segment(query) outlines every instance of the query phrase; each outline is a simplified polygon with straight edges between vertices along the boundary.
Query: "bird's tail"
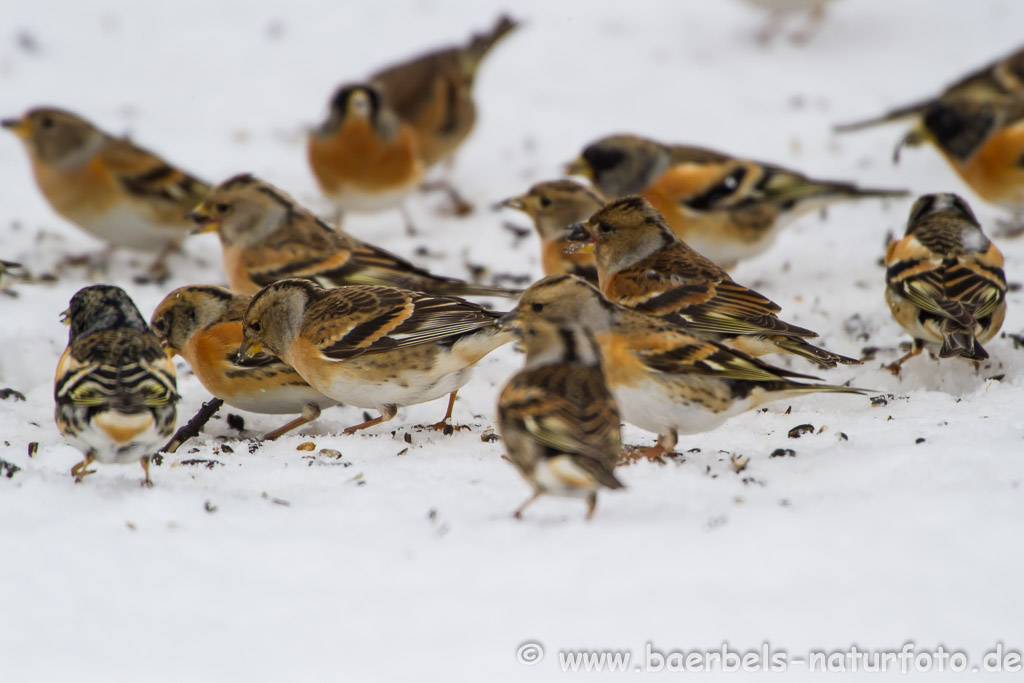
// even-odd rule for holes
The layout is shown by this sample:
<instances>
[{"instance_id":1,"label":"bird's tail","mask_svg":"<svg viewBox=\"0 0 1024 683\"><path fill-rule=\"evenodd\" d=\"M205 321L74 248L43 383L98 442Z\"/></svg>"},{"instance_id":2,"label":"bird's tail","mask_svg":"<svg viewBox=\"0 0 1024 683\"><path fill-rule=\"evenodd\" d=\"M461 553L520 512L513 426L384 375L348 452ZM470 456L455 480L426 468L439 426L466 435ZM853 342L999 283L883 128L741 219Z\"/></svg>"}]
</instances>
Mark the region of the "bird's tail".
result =
<instances>
[{"instance_id":1,"label":"bird's tail","mask_svg":"<svg viewBox=\"0 0 1024 683\"><path fill-rule=\"evenodd\" d=\"M860 360L843 356L810 344L799 337L771 337L772 340L778 348L784 351L804 358L824 367L833 368L838 364L847 365L856 365L861 364Z\"/></svg>"},{"instance_id":2,"label":"bird's tail","mask_svg":"<svg viewBox=\"0 0 1024 683\"><path fill-rule=\"evenodd\" d=\"M451 295L463 297L492 297L515 298L519 297L523 290L512 289L498 286L480 285L452 279L432 283L430 289L433 293L447 295Z\"/></svg>"},{"instance_id":3,"label":"bird's tail","mask_svg":"<svg viewBox=\"0 0 1024 683\"><path fill-rule=\"evenodd\" d=\"M962 328L944 334L942 346L939 351L940 358L959 356L971 360L980 361L988 359L989 355L977 340L971 331Z\"/></svg>"},{"instance_id":4,"label":"bird's tail","mask_svg":"<svg viewBox=\"0 0 1024 683\"><path fill-rule=\"evenodd\" d=\"M508 16L503 14L492 29L486 33L476 34L472 37L466 49L468 60L467 66L470 76L474 76L477 68L487 53L505 36L519 26L519 23Z\"/></svg>"},{"instance_id":5,"label":"bird's tail","mask_svg":"<svg viewBox=\"0 0 1024 683\"><path fill-rule=\"evenodd\" d=\"M869 389L838 385L820 384L806 384L795 382L779 381L759 383L757 387L765 392L767 400L776 400L789 396L793 397L806 394L819 392L864 395L877 392Z\"/></svg>"},{"instance_id":6,"label":"bird's tail","mask_svg":"<svg viewBox=\"0 0 1024 683\"><path fill-rule=\"evenodd\" d=\"M879 116L868 119L842 124L838 124L833 127L833 131L837 133L853 132L883 124L905 119L922 113L933 103L932 99L923 101L897 108Z\"/></svg>"}]
</instances>

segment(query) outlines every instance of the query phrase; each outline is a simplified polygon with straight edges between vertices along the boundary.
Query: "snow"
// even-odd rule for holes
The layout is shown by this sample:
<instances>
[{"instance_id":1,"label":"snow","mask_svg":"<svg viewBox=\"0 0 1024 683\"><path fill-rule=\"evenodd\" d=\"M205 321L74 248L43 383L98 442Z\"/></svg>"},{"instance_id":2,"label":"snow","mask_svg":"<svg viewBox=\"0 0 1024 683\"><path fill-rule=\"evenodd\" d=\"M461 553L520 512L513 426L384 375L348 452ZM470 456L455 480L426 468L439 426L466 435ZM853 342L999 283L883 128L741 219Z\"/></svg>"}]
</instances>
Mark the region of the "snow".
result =
<instances>
[{"instance_id":1,"label":"snow","mask_svg":"<svg viewBox=\"0 0 1024 683\"><path fill-rule=\"evenodd\" d=\"M880 368L907 339L884 307L880 261L887 232L901 233L911 199L833 207L825 221L811 215L786 231L769 252L740 266L733 275L782 304L785 319L821 332L823 345L846 356L883 346L876 360L825 375L892 395L884 406L856 396L812 396L736 417L717 430L681 440L685 460L621 468L627 490L603 494L590 524L579 500L541 499L517 522L508 515L530 491L482 433L494 427L492 403L522 357L508 347L486 358L456 403L455 420L473 426L448 438L413 428L441 417L444 400L400 410L398 419L363 436L338 436L362 411L331 407L314 426L251 452L220 414L200 441L153 469L154 489L142 489L136 466L107 466L78 486L68 474L80 453L64 444L52 420L52 374L67 338L58 316L75 290L91 282L81 268L67 271L57 283L17 286L18 298L0 297L0 386L21 390L27 400L0 401L0 458L22 469L0 482L0 673L3 681L233 681L562 680L556 652L568 649L667 650L784 648L794 658L813 648L962 649L975 667L995 644L1021 649L1020 544L1024 354L1005 336L986 345L993 358L977 372L968 363L915 358L899 380ZM407 239L398 212L353 217L345 228L446 274L468 276L467 261L500 272L540 274L533 240L518 242L500 224L524 218L487 211L487 205L549 178L588 141L618 130L710 146L865 185L963 193L992 237L999 211L975 198L931 149L909 150L896 167L889 162L900 126L835 137L830 128L930 94L959 75L1018 47L1024 4L1008 1L863 0L832 3L822 32L803 48L781 39L764 48L752 40L765 14L739 2L520 2L506 6L525 25L494 52L478 77L480 121L452 170L452 179L479 208L469 219L441 216L439 194L418 196L410 205L422 235ZM333 87L380 66L490 26L503 6L490 1L138 3L96 1L8 3L0 47L0 112L7 117L44 102L65 106L138 141L213 182L250 170L327 213L304 159L303 130L320 119ZM46 273L63 257L101 245L52 213L37 192L17 140L0 137L0 256ZM131 283L146 255L116 254L111 279L128 290L146 316L172 286L224 281L215 237L194 237L165 287ZM210 397L179 361L182 422ZM1024 242L997 238L1010 281L1021 281ZM1011 292L1004 332L1024 328L1024 296ZM247 438L279 425L282 417L244 414ZM516 661L517 647L540 642L548 654L529 668ZM652 435L628 427L627 441L651 444ZM734 473L729 453L750 458L744 472ZM804 423L816 430L794 441L786 432ZM189 458L216 460L211 469L179 462ZM789 676L816 677L794 664Z\"/></svg>"}]
</instances>

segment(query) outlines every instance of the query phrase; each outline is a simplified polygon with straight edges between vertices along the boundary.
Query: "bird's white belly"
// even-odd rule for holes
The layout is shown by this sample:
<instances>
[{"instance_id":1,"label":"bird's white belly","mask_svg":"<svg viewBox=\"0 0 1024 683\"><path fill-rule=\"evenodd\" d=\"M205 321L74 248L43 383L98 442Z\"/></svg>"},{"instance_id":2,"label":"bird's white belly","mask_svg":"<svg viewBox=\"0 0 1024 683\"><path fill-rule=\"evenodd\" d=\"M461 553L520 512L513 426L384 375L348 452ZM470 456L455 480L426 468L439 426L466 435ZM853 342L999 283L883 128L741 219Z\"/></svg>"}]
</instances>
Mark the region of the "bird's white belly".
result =
<instances>
[{"instance_id":1,"label":"bird's white belly","mask_svg":"<svg viewBox=\"0 0 1024 683\"><path fill-rule=\"evenodd\" d=\"M300 414L307 404L313 403L322 408L333 406L336 402L311 387L295 385L297 386L276 387L270 392L264 392L249 394L237 394L228 399L224 399L225 403L237 409L255 413L268 414Z\"/></svg>"},{"instance_id":2,"label":"bird's white belly","mask_svg":"<svg viewBox=\"0 0 1024 683\"><path fill-rule=\"evenodd\" d=\"M188 229L184 224L178 225L160 224L129 206L117 206L103 213L80 218L77 222L83 229L115 246L153 252L159 251L171 243L180 243L188 233Z\"/></svg>"},{"instance_id":3,"label":"bird's white belly","mask_svg":"<svg viewBox=\"0 0 1024 683\"><path fill-rule=\"evenodd\" d=\"M332 382L321 386L314 385L321 392L342 403L363 408L378 408L385 405L407 406L430 401L447 395L459 389L469 381L472 368L467 366L453 358L445 358L431 372L399 371L389 379L372 381L355 373L336 373Z\"/></svg>"},{"instance_id":4,"label":"bird's white belly","mask_svg":"<svg viewBox=\"0 0 1024 683\"><path fill-rule=\"evenodd\" d=\"M721 412L714 412L700 403L673 398L668 391L654 382L645 382L629 387L619 386L612 390L624 421L651 432L662 434L671 429L681 434L691 434L709 431L718 427L730 417L747 410L751 404L749 399L735 401Z\"/></svg>"},{"instance_id":5,"label":"bird's white belly","mask_svg":"<svg viewBox=\"0 0 1024 683\"><path fill-rule=\"evenodd\" d=\"M145 456L152 455L169 440L171 434L161 434L155 424L134 436L129 443L120 443L114 440L103 430L89 425L78 435L68 440L74 445L84 452L92 450L95 458L98 462L106 464L124 464L135 463Z\"/></svg>"}]
</instances>

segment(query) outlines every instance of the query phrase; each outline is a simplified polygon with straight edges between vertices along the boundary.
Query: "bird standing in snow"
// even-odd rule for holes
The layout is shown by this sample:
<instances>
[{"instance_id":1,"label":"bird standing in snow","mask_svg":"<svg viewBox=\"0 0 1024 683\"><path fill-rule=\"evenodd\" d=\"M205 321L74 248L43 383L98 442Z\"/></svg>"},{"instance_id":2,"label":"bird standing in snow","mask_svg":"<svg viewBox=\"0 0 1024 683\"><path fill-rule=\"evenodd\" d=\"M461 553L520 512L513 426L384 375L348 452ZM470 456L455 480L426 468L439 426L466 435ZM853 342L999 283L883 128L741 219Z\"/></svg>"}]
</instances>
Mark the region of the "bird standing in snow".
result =
<instances>
[{"instance_id":1,"label":"bird standing in snow","mask_svg":"<svg viewBox=\"0 0 1024 683\"><path fill-rule=\"evenodd\" d=\"M55 420L62 434L85 453L84 460L71 469L77 481L94 472L87 468L95 461L107 464L140 462L145 472L145 484L150 485L149 456L171 436L175 425L177 396L174 366L132 301L121 288L105 285L96 285L82 289L74 295L62 319L69 325L69 343L57 366L54 393L56 403Z\"/></svg>"},{"instance_id":2,"label":"bird standing in snow","mask_svg":"<svg viewBox=\"0 0 1024 683\"><path fill-rule=\"evenodd\" d=\"M927 194L919 198L912 208L904 237L888 246L886 257L886 299L894 318L914 339L913 349L888 368L898 375L902 364L926 348L941 358L959 356L970 360L981 361L989 357L982 345L994 337L1001 327L1006 313L1006 283L1001 252L985 235L967 203L954 193Z\"/></svg>"}]
</instances>

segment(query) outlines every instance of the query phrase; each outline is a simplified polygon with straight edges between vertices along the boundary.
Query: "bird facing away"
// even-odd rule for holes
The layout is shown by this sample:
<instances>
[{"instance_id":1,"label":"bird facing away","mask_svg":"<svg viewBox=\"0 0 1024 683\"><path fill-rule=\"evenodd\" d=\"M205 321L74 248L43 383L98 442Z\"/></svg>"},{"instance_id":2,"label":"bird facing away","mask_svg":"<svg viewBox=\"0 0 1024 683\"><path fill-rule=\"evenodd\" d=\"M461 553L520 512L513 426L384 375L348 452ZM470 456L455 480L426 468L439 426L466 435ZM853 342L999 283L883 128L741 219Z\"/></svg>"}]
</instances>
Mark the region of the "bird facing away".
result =
<instances>
[{"instance_id":1,"label":"bird facing away","mask_svg":"<svg viewBox=\"0 0 1024 683\"><path fill-rule=\"evenodd\" d=\"M268 354L259 354L243 363L237 363L237 352L243 341L242 317L252 297L211 285L194 285L176 289L168 294L157 307L151 318L151 328L165 349L184 358L207 391L236 409L265 414L302 414L297 418L265 435L262 440L272 440L317 418L322 408L333 406L336 402L313 389L296 371L279 359Z\"/></svg>"},{"instance_id":2,"label":"bird facing away","mask_svg":"<svg viewBox=\"0 0 1024 683\"><path fill-rule=\"evenodd\" d=\"M508 381L500 395L497 409L499 430L510 461L534 490L534 494L513 513L519 519L525 508L542 494L586 499L587 503L586 519L591 519L595 509L598 489L619 489L624 487L613 473L622 449L619 412L612 394L606 386L598 347L590 334L580 326L571 324L556 325L544 319L525 319L513 312L505 320L507 326L519 334L526 356L525 366Z\"/></svg>"},{"instance_id":3,"label":"bird facing away","mask_svg":"<svg viewBox=\"0 0 1024 683\"><path fill-rule=\"evenodd\" d=\"M28 153L35 179L44 197L56 213L112 246L159 253L150 270L155 278L166 277L165 258L188 234L193 224L185 216L210 191L208 185L126 139L111 136L76 114L55 108L35 108L20 118L3 120L0 124L21 138Z\"/></svg>"},{"instance_id":4,"label":"bird facing away","mask_svg":"<svg viewBox=\"0 0 1024 683\"><path fill-rule=\"evenodd\" d=\"M545 276L567 273L579 276L597 284L597 273L593 255L581 252L565 253L570 244L566 239L569 226L587 219L603 206L604 200L593 190L569 179L536 183L524 194L506 199L496 204L496 208L511 208L525 213L532 221L541 243L541 263Z\"/></svg>"},{"instance_id":5,"label":"bird facing away","mask_svg":"<svg viewBox=\"0 0 1024 683\"><path fill-rule=\"evenodd\" d=\"M69 342L57 366L54 393L56 405L55 418L58 428L68 441L84 452L84 460L71 469L77 481L94 471L87 468L95 461L107 464L141 462L146 474L144 483L149 484L149 456L169 438L175 426L178 396L174 366L128 295L119 287L96 285L82 289L74 295L62 319L69 325Z\"/></svg>"},{"instance_id":6,"label":"bird facing away","mask_svg":"<svg viewBox=\"0 0 1024 683\"><path fill-rule=\"evenodd\" d=\"M378 71L362 83L351 83L341 86L332 97L327 118L309 137L307 148L309 162L323 192L343 210L372 211L398 206L405 197L420 186L426 170L438 163L449 159L472 131L477 115L472 89L480 63L493 46L516 27L518 23L503 15L491 31L473 36L467 45L440 49ZM472 209L448 187L460 213Z\"/></svg>"},{"instance_id":7,"label":"bird facing away","mask_svg":"<svg viewBox=\"0 0 1024 683\"><path fill-rule=\"evenodd\" d=\"M888 245L886 256L886 299L894 318L914 339L913 350L889 367L896 375L904 362L925 348L942 358L958 356L979 362L989 357L982 345L998 334L1005 316L1007 285L1003 269L1003 256L997 247L988 239L967 203L954 193L925 194L918 199L911 210L904 238Z\"/></svg>"},{"instance_id":8,"label":"bird facing away","mask_svg":"<svg viewBox=\"0 0 1024 683\"><path fill-rule=\"evenodd\" d=\"M385 285L434 293L470 296L516 296L519 292L503 288L472 284L457 279L434 275L387 251L359 240L339 229L333 229L278 188L244 173L229 179L213 189L208 196L190 215L198 226L197 232L217 232L221 241L224 266L230 287L238 293L254 295L263 287L279 280L297 277L308 278L328 287L361 284Z\"/></svg>"},{"instance_id":9,"label":"bird facing away","mask_svg":"<svg viewBox=\"0 0 1024 683\"><path fill-rule=\"evenodd\" d=\"M457 391L469 381L472 367L489 352L515 338L513 334L498 327L499 314L462 299L381 286L350 286L327 290L308 280L290 279L271 284L254 296L243 317L243 344L238 357L243 361L264 348L295 369L316 391L348 405L379 410L380 417L346 428L346 435L394 418L398 407L422 403L450 394L446 416L431 428L447 430Z\"/></svg>"},{"instance_id":10,"label":"bird facing away","mask_svg":"<svg viewBox=\"0 0 1024 683\"><path fill-rule=\"evenodd\" d=\"M862 189L851 183L811 179L799 172L698 147L666 144L634 135L612 135L588 145L579 158L569 164L566 171L590 178L597 189L610 199L637 194L649 201L664 217L673 233L716 264L728 269L741 260L751 258L767 250L783 228L805 214L844 200L906 196L905 190Z\"/></svg>"},{"instance_id":11,"label":"bird facing away","mask_svg":"<svg viewBox=\"0 0 1024 683\"><path fill-rule=\"evenodd\" d=\"M897 108L875 118L837 126L837 132L849 132L896 121L912 121L912 128L897 145L894 156L897 161L902 147L932 143L964 182L982 199L1018 214L1024 212L1024 166L1020 163L1024 154L1024 48L1015 52L960 79L935 97Z\"/></svg>"},{"instance_id":12,"label":"bird facing away","mask_svg":"<svg viewBox=\"0 0 1024 683\"><path fill-rule=\"evenodd\" d=\"M792 378L814 379L806 375L774 367L722 344L697 337L681 326L663 318L657 318L611 302L593 285L573 275L557 275L541 279L525 291L516 308L519 319L527 323L542 319L558 325L581 324L592 333L601 350L606 381L626 422L660 435L657 444L645 453L651 458L673 450L680 434L693 434L713 430L734 416L772 401L817 392L864 393L859 389L842 386L800 383Z\"/></svg>"},{"instance_id":13,"label":"bird facing away","mask_svg":"<svg viewBox=\"0 0 1024 683\"><path fill-rule=\"evenodd\" d=\"M723 270L673 235L661 215L643 198L632 196L611 202L585 222L576 225L567 238L595 251L600 290L612 301L648 314L663 317L684 326L693 334L716 341L754 356L770 353L791 353L826 367L842 364L859 364L858 360L845 357L811 345L804 339L818 336L813 332L778 319L779 306L762 295L737 283Z\"/></svg>"}]
</instances>

